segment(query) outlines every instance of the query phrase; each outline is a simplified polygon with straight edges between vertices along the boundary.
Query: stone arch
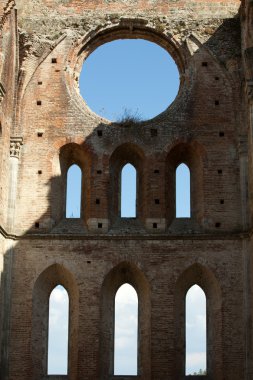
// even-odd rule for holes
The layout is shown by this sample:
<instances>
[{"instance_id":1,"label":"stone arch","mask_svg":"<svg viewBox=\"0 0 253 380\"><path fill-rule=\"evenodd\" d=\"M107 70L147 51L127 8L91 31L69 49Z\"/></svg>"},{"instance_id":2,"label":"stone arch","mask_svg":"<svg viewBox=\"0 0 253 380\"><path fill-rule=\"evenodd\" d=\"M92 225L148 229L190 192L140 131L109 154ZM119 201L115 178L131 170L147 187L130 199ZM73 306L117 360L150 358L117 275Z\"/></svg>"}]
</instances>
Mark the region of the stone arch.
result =
<instances>
[{"instance_id":1,"label":"stone arch","mask_svg":"<svg viewBox=\"0 0 253 380\"><path fill-rule=\"evenodd\" d=\"M132 19L121 19L114 27L104 27L100 29L95 33L92 31L81 40L78 41L74 49L72 58L77 57L75 64L77 69L77 72L80 71L80 65L84 59L86 59L96 48L105 43L118 39L144 39L157 44L164 48L172 57L175 61L181 73L184 73L184 54L181 50L181 47L172 35L166 35L161 30L157 30L156 27L147 26L148 21L141 19Z\"/></svg>"},{"instance_id":2,"label":"stone arch","mask_svg":"<svg viewBox=\"0 0 253 380\"><path fill-rule=\"evenodd\" d=\"M186 164L190 171L190 183L191 213L191 217L200 224L202 223L204 216L204 166L205 152L203 147L198 142L179 142L172 147L169 152L166 159L166 188L165 193L166 215L169 224L172 222L176 214L176 181L175 179L177 167L182 163Z\"/></svg>"},{"instance_id":3,"label":"stone arch","mask_svg":"<svg viewBox=\"0 0 253 380\"><path fill-rule=\"evenodd\" d=\"M175 350L176 354L175 361L175 372L173 378L180 380L185 378L185 304L187 291L195 284L201 287L206 296L206 311L207 333L207 374L209 379L222 380L222 295L220 286L212 271L208 268L203 266L199 263L195 263L184 271L179 277L176 283L175 290L175 310L174 314L175 328Z\"/></svg>"},{"instance_id":4,"label":"stone arch","mask_svg":"<svg viewBox=\"0 0 253 380\"><path fill-rule=\"evenodd\" d=\"M52 291L57 285L62 285L68 293L69 297L69 344L68 367L68 378L72 380L76 379L77 371L78 343L78 331L79 297L79 293L77 284L72 273L61 264L53 264L42 272L37 279L34 285L32 299L33 303L32 316L32 352L33 368L34 370L32 379L36 380L44 378L47 373L47 360L48 338L48 324L49 302L49 298Z\"/></svg>"},{"instance_id":5,"label":"stone arch","mask_svg":"<svg viewBox=\"0 0 253 380\"><path fill-rule=\"evenodd\" d=\"M103 282L101 292L101 319L100 342L100 380L108 379L113 375L114 361L114 301L117 290L125 283L129 283L136 290L138 297L138 378L148 380L151 378L150 358L150 346L151 310L150 289L148 281L142 271L134 264L127 262L121 262L106 275Z\"/></svg>"},{"instance_id":6,"label":"stone arch","mask_svg":"<svg viewBox=\"0 0 253 380\"><path fill-rule=\"evenodd\" d=\"M115 149L110 158L109 167L110 165L110 192L111 196L110 213L110 217L112 221L116 218L120 216L120 200L121 178L121 171L124 166L129 162L136 170L136 198L136 217L141 218L143 213L144 191L143 180L144 182L144 166L145 158L144 153L140 147L132 143L125 143Z\"/></svg>"}]
</instances>

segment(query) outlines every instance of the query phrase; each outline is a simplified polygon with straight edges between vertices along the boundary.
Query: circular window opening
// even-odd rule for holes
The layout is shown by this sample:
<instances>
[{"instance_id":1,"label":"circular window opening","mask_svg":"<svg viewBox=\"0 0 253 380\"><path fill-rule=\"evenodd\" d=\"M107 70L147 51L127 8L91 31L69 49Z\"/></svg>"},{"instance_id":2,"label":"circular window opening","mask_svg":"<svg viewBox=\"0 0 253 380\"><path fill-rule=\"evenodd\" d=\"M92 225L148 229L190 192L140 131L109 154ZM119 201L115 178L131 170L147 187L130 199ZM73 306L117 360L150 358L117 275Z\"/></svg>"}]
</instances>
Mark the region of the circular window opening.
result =
<instances>
[{"instance_id":1,"label":"circular window opening","mask_svg":"<svg viewBox=\"0 0 253 380\"><path fill-rule=\"evenodd\" d=\"M130 117L137 121L150 119L166 110L176 97L179 89L179 74L177 66L172 58L165 49L154 43L141 39L128 39L124 40L118 40L102 45L89 55L85 61L81 72L79 85L81 94L89 108L100 116L113 121L120 122Z\"/></svg>"}]
</instances>

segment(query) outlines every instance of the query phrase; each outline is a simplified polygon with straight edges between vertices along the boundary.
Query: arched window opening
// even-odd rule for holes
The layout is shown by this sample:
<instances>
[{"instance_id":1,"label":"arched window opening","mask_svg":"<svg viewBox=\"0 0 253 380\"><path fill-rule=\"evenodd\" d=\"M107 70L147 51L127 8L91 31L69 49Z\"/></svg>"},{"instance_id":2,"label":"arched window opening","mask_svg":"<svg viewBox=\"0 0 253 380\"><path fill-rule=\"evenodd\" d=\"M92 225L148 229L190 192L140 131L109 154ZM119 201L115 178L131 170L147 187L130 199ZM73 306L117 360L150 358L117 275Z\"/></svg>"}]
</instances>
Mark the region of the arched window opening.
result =
<instances>
[{"instance_id":1,"label":"arched window opening","mask_svg":"<svg viewBox=\"0 0 253 380\"><path fill-rule=\"evenodd\" d=\"M136 213L137 185L136 187L137 180L137 176L136 169L130 164L126 164L123 168L121 174L121 217L134 218L136 217Z\"/></svg>"},{"instance_id":2,"label":"arched window opening","mask_svg":"<svg viewBox=\"0 0 253 380\"><path fill-rule=\"evenodd\" d=\"M206 297L204 291L197 285L193 285L188 291L186 295L186 367L186 375L205 375L206 373L206 328Z\"/></svg>"},{"instance_id":3,"label":"arched window opening","mask_svg":"<svg viewBox=\"0 0 253 380\"><path fill-rule=\"evenodd\" d=\"M130 285L126 283L121 286L118 290L115 297L115 312L114 357L114 375L137 375L138 349L138 297L134 288Z\"/></svg>"},{"instance_id":4,"label":"arched window opening","mask_svg":"<svg viewBox=\"0 0 253 380\"><path fill-rule=\"evenodd\" d=\"M81 214L81 185L82 175L80 167L74 164L68 169L67 178L67 186L66 207L66 218L80 218Z\"/></svg>"},{"instance_id":5,"label":"arched window opening","mask_svg":"<svg viewBox=\"0 0 253 380\"><path fill-rule=\"evenodd\" d=\"M187 165L183 164L181 164L177 167L176 172L176 217L179 218L185 217L186 218L190 218L191 214L190 199L190 171Z\"/></svg>"},{"instance_id":6,"label":"arched window opening","mask_svg":"<svg viewBox=\"0 0 253 380\"><path fill-rule=\"evenodd\" d=\"M64 287L57 285L53 290L50 295L49 302L49 310L48 345L48 375L66 375L68 372L68 347L69 303L69 299L68 294Z\"/></svg>"}]
</instances>

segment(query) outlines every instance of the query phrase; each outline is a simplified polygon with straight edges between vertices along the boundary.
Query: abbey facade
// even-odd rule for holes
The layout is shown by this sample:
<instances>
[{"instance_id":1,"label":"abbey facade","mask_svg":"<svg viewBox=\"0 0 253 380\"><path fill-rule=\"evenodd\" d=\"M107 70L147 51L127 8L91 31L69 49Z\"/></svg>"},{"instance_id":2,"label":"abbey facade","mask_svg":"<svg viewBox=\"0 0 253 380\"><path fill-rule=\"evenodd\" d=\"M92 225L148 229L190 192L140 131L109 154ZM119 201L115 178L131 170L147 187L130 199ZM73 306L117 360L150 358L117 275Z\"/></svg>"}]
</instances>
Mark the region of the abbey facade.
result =
<instances>
[{"instance_id":1,"label":"abbey facade","mask_svg":"<svg viewBox=\"0 0 253 380\"><path fill-rule=\"evenodd\" d=\"M198 284L207 295L207 375L196 379L219 380L253 380L253 247L252 243L253 181L253 0L1 0L0 7L0 296L0 364L1 380L131 380L185 380L185 296L191 285ZM98 47L107 42L128 38L139 38L154 42L164 48L176 62L180 75L180 88L177 97L167 110L151 120L140 122L114 123L100 117L90 110L79 93L78 82L84 60ZM138 376L115 376L113 371L114 351L114 300L117 289L124 283L132 284L138 295ZM68 375L54 376L47 373L48 327L48 302L51 291L59 284L66 288L70 301ZM131 163L137 170L137 214L135 219L120 218L120 174L125 163ZM191 217L175 218L175 171L182 162L189 167L191 175ZM68 169L74 163L82 170L82 191L81 218L66 218L66 186Z\"/></svg>"}]
</instances>

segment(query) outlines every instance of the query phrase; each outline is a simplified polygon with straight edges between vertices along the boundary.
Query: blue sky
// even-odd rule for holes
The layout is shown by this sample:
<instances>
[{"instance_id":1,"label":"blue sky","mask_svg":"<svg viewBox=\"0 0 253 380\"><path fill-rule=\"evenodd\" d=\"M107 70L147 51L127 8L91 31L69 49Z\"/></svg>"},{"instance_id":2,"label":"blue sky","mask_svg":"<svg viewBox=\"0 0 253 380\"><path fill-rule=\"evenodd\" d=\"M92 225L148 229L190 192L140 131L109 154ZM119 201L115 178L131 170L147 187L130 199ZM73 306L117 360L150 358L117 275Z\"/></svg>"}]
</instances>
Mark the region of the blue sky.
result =
<instances>
[{"instance_id":1,"label":"blue sky","mask_svg":"<svg viewBox=\"0 0 253 380\"><path fill-rule=\"evenodd\" d=\"M176 66L173 60L167 52L156 44L143 40L117 40L101 46L90 55L85 62L80 77L80 90L81 94L90 108L99 115L104 117L113 121L120 119L125 109L129 110L133 114L138 113L142 119L150 119L165 110L175 98L178 92L179 84L179 74Z\"/></svg>"},{"instance_id":2,"label":"blue sky","mask_svg":"<svg viewBox=\"0 0 253 380\"><path fill-rule=\"evenodd\" d=\"M101 46L90 55L84 64L80 79L80 92L90 109L99 115L113 121L119 120L126 109L132 114L137 114L143 119L150 119L166 109L176 97L179 86L179 76L177 68L173 60L165 50L153 43L142 40L118 40ZM128 284L121 292L122 297L118 297L118 305L116 318L119 322L116 328L115 374L134 374L136 370L136 351L135 344L137 340L136 334L137 326L136 306L137 298ZM205 348L206 344L205 309L205 297L200 287L194 286L188 294L186 306L186 333L187 341L186 374L206 368ZM66 339L68 328L68 321L66 309L67 294L62 287L58 287L52 296L53 302L50 311L50 340L48 370L49 374L62 374L66 373L67 348ZM190 172L184 164L177 169L176 217L190 217ZM122 217L135 216L136 175L132 166L128 165L124 169L122 179L122 200L121 205ZM72 166L68 174L69 181L72 185L68 190L66 212L66 217L80 217L81 172L77 166Z\"/></svg>"}]
</instances>

